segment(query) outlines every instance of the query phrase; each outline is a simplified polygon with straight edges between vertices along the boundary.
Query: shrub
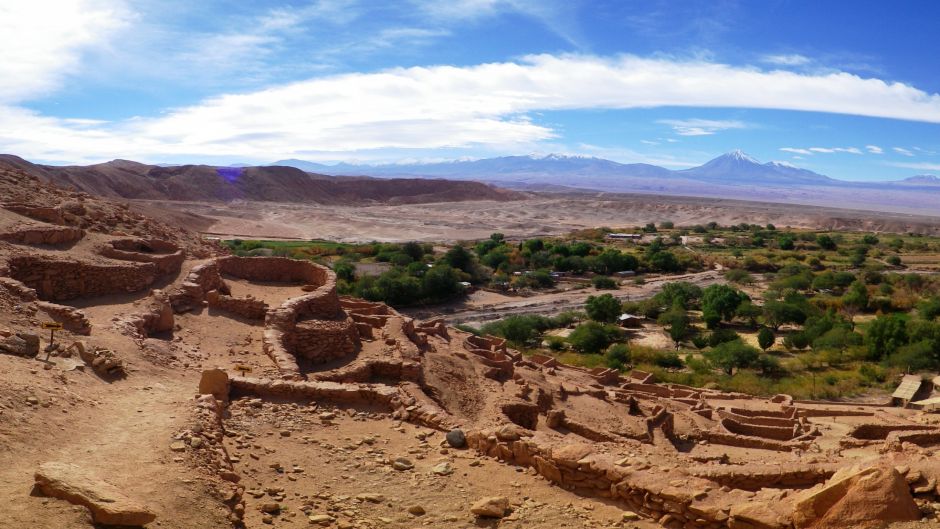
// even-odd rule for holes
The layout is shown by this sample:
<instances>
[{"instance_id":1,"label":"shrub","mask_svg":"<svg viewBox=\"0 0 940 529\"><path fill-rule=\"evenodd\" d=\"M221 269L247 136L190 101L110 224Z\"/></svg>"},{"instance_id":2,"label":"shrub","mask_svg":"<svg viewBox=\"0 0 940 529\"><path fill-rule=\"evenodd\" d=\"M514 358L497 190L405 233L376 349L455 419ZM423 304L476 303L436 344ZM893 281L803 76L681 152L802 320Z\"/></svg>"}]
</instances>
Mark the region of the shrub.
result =
<instances>
[{"instance_id":1,"label":"shrub","mask_svg":"<svg viewBox=\"0 0 940 529\"><path fill-rule=\"evenodd\" d=\"M592 285L597 289L602 290L604 289L609 290L618 288L618 283L613 279L609 277L605 276L596 276L592 278Z\"/></svg>"},{"instance_id":2,"label":"shrub","mask_svg":"<svg viewBox=\"0 0 940 529\"><path fill-rule=\"evenodd\" d=\"M765 327L760 329L757 336L758 343L762 350L766 351L768 348L772 347L775 341L775 336L773 332L769 329Z\"/></svg>"}]
</instances>

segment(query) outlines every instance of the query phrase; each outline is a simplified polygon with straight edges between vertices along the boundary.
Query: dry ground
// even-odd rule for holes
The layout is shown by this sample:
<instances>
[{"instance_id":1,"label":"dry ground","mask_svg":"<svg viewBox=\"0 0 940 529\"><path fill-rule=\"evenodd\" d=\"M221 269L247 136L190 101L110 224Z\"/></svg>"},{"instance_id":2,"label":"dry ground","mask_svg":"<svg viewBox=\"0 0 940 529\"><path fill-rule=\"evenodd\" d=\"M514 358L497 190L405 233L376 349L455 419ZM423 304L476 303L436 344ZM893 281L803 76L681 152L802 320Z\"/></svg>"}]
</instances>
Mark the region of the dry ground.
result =
<instances>
[{"instance_id":1,"label":"dry ground","mask_svg":"<svg viewBox=\"0 0 940 529\"><path fill-rule=\"evenodd\" d=\"M193 227L201 232L225 238L312 239L317 238L351 242L388 241L448 241L482 239L497 231L513 238L563 234L576 229L602 227L622 228L669 220L679 225L693 225L714 221L724 225L749 223L808 228L933 233L940 233L940 217L820 207L727 200L647 195L587 194L560 195L538 194L527 200L505 202L483 201L354 207L259 202L219 203L173 202L140 202L150 211L164 209L178 218L202 217Z\"/></svg>"}]
</instances>

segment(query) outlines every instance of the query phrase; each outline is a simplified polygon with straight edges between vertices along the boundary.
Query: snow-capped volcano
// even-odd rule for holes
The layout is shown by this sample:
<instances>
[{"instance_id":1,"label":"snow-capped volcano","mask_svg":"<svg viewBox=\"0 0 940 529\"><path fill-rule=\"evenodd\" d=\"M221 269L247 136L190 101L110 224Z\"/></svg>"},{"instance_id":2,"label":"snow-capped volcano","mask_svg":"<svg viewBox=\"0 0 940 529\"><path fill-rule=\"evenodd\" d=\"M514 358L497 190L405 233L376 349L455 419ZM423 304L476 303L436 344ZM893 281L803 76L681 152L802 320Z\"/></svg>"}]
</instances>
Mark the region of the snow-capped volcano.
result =
<instances>
[{"instance_id":1,"label":"snow-capped volcano","mask_svg":"<svg viewBox=\"0 0 940 529\"><path fill-rule=\"evenodd\" d=\"M798 184L824 184L831 183L832 179L809 170L798 168L790 164L775 162L762 163L739 149L720 156L698 167L677 172L688 178L700 180L717 181L728 184L744 184L759 185L763 183L785 184L789 183Z\"/></svg>"}]
</instances>

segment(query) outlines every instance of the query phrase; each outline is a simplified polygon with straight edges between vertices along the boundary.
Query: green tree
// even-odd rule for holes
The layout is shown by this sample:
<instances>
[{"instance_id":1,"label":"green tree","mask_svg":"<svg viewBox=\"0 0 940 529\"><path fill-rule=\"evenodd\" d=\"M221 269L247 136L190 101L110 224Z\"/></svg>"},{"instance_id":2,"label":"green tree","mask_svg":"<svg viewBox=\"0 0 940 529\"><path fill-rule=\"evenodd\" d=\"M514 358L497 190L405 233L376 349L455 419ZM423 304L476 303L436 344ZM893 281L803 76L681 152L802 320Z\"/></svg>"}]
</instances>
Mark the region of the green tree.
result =
<instances>
[{"instance_id":1,"label":"green tree","mask_svg":"<svg viewBox=\"0 0 940 529\"><path fill-rule=\"evenodd\" d=\"M682 341L686 339L690 333L691 327L690 319L686 311L680 304L676 303L670 309L659 316L658 323L666 329L670 337L674 342L677 350L680 348Z\"/></svg>"},{"instance_id":2,"label":"green tree","mask_svg":"<svg viewBox=\"0 0 940 529\"><path fill-rule=\"evenodd\" d=\"M595 321L590 321L580 325L569 335L568 340L572 347L578 352L588 354L596 354L608 347L614 340L619 332L615 327L604 325Z\"/></svg>"},{"instance_id":3,"label":"green tree","mask_svg":"<svg viewBox=\"0 0 940 529\"><path fill-rule=\"evenodd\" d=\"M662 286L662 291L652 298L658 303L667 306L672 306L678 304L685 309L690 309L702 296L702 289L696 285L688 282L669 282Z\"/></svg>"},{"instance_id":4,"label":"green tree","mask_svg":"<svg viewBox=\"0 0 940 529\"><path fill-rule=\"evenodd\" d=\"M864 342L868 351L868 357L873 360L880 360L895 353L901 347L908 343L907 324L905 319L899 314L881 315L872 322L864 336Z\"/></svg>"},{"instance_id":5,"label":"green tree","mask_svg":"<svg viewBox=\"0 0 940 529\"><path fill-rule=\"evenodd\" d=\"M586 303L586 311L588 315L592 320L601 322L610 323L615 322L622 312L622 307L620 301L615 298L610 294L605 294L598 296L588 296Z\"/></svg>"},{"instance_id":6,"label":"green tree","mask_svg":"<svg viewBox=\"0 0 940 529\"><path fill-rule=\"evenodd\" d=\"M758 343L761 349L765 351L769 348L772 347L776 339L774 333L769 328L763 327L758 333L757 337Z\"/></svg>"},{"instance_id":7,"label":"green tree","mask_svg":"<svg viewBox=\"0 0 940 529\"><path fill-rule=\"evenodd\" d=\"M425 299L437 301L447 299L455 296L461 292L459 277L455 269L447 265L436 265L426 271L422 279L422 292Z\"/></svg>"},{"instance_id":8,"label":"green tree","mask_svg":"<svg viewBox=\"0 0 940 529\"><path fill-rule=\"evenodd\" d=\"M702 309L705 314L711 313L716 315L722 320L727 321L731 321L741 303L750 299L746 294L730 286L721 284L715 284L707 287L703 290L701 303Z\"/></svg>"},{"instance_id":9,"label":"green tree","mask_svg":"<svg viewBox=\"0 0 940 529\"><path fill-rule=\"evenodd\" d=\"M355 281L355 275L356 269L354 264L348 261L339 261L334 266L333 270L338 279L349 282Z\"/></svg>"},{"instance_id":10,"label":"green tree","mask_svg":"<svg viewBox=\"0 0 940 529\"><path fill-rule=\"evenodd\" d=\"M940 316L940 296L934 296L922 302L918 305L918 312L921 317L926 320L932 320Z\"/></svg>"},{"instance_id":11,"label":"green tree","mask_svg":"<svg viewBox=\"0 0 940 529\"><path fill-rule=\"evenodd\" d=\"M767 300L763 307L763 314L764 322L776 332L783 325L787 323L792 323L801 324L805 321L807 316L804 310L800 307L794 304L785 301L773 300Z\"/></svg>"},{"instance_id":12,"label":"green tree","mask_svg":"<svg viewBox=\"0 0 940 529\"><path fill-rule=\"evenodd\" d=\"M725 371L729 376L733 374L734 369L746 368L751 366L757 360L760 355L760 351L754 347L746 344L742 341L736 339L735 341L725 342L703 353L706 359L714 366Z\"/></svg>"},{"instance_id":13,"label":"green tree","mask_svg":"<svg viewBox=\"0 0 940 529\"><path fill-rule=\"evenodd\" d=\"M859 281L854 281L846 293L842 297L843 307L846 312L850 314L854 314L867 309L869 302L869 297L867 288L863 282Z\"/></svg>"},{"instance_id":14,"label":"green tree","mask_svg":"<svg viewBox=\"0 0 940 529\"><path fill-rule=\"evenodd\" d=\"M444 256L443 259L445 263L454 268L470 273L472 272L473 258L472 254L467 249L460 245L456 245L447 251Z\"/></svg>"}]
</instances>

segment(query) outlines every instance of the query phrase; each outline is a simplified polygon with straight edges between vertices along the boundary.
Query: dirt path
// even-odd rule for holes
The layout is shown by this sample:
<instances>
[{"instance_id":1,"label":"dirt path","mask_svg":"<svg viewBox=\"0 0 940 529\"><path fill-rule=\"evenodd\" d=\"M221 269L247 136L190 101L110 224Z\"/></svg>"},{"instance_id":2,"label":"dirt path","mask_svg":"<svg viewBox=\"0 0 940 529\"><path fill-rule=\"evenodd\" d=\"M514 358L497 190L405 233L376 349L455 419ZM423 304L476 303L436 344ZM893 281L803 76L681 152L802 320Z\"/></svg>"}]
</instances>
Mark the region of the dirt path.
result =
<instances>
[{"instance_id":1,"label":"dirt path","mask_svg":"<svg viewBox=\"0 0 940 529\"><path fill-rule=\"evenodd\" d=\"M685 281L704 287L713 284L726 282L718 271L707 271L677 276L668 276L652 279L641 285L626 285L615 291L600 291L590 288L523 297L502 296L498 299L479 302L471 300L449 305L401 310L402 312L419 319L424 319L441 316L445 317L450 324L478 324L512 315L533 314L549 315L571 310L582 310L588 296L609 293L623 301L640 300L649 298L659 293L666 282Z\"/></svg>"},{"instance_id":2,"label":"dirt path","mask_svg":"<svg viewBox=\"0 0 940 529\"><path fill-rule=\"evenodd\" d=\"M28 408L24 416L29 422L15 441L20 447L0 456L0 496L7 499L5 508L0 510L0 527L21 527L57 529L87 526L87 510L61 501L30 495L34 472L43 462L60 461L78 465L94 476L111 483L156 513L158 522L162 527L201 529L228 527L226 516L187 461L169 448L175 434L185 426L193 409L192 400L198 380L198 369L169 368L154 365L146 359L132 339L115 332L107 331L115 314L130 312L139 294L85 300L83 310L96 330L84 341L116 351L128 362L129 374L124 380L104 381L90 370L78 371L44 370L40 361L21 365L22 373L6 373L13 380L27 380L26 392L39 395L42 405ZM82 403L69 405L69 394L84 396Z\"/></svg>"}]
</instances>

